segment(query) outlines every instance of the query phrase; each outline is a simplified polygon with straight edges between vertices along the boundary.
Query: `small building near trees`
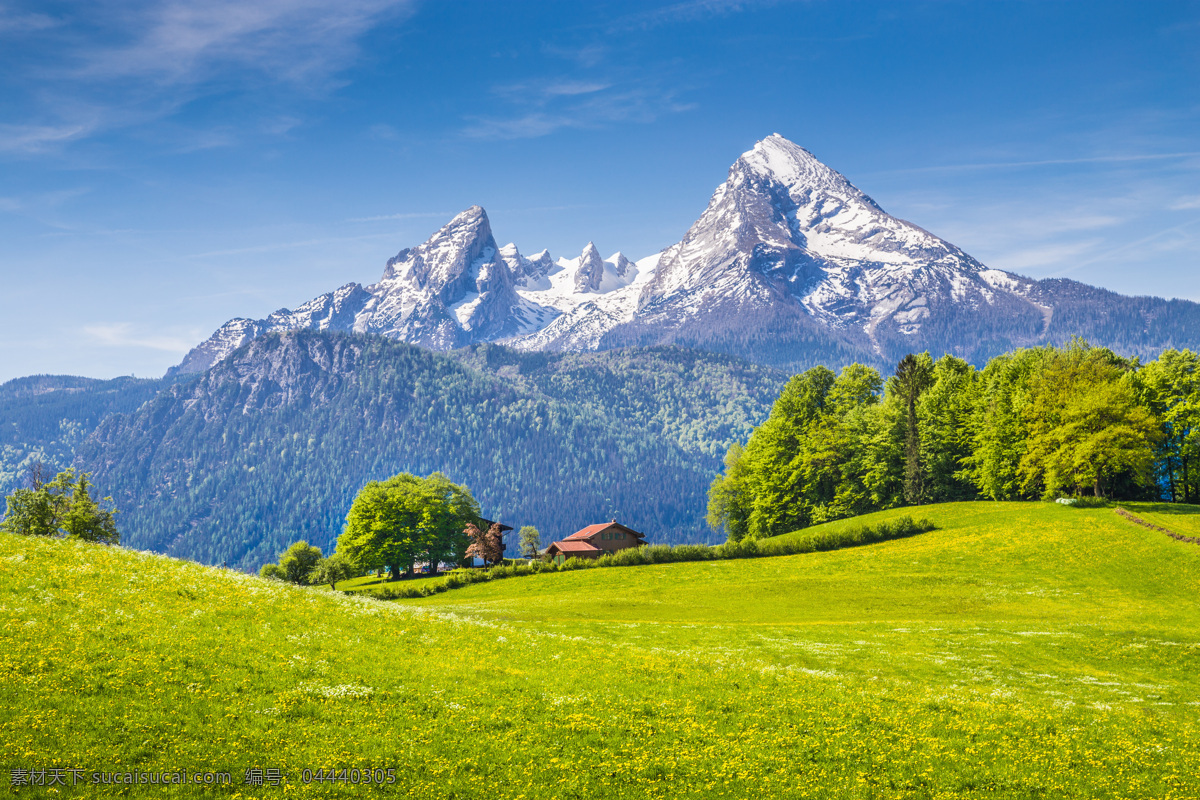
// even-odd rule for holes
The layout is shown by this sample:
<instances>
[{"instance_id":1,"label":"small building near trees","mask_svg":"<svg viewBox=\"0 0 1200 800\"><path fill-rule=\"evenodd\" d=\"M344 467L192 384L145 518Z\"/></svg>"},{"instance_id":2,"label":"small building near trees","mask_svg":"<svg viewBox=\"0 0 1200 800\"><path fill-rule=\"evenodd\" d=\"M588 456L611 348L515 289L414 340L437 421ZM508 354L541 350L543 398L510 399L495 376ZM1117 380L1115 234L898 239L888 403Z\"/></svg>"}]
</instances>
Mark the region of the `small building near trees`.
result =
<instances>
[{"instance_id":1,"label":"small building near trees","mask_svg":"<svg viewBox=\"0 0 1200 800\"><path fill-rule=\"evenodd\" d=\"M545 552L549 559L560 564L570 558L597 558L602 555L633 547L646 545L645 535L613 520L609 523L601 523L588 526L559 541L552 542L547 548Z\"/></svg>"}]
</instances>

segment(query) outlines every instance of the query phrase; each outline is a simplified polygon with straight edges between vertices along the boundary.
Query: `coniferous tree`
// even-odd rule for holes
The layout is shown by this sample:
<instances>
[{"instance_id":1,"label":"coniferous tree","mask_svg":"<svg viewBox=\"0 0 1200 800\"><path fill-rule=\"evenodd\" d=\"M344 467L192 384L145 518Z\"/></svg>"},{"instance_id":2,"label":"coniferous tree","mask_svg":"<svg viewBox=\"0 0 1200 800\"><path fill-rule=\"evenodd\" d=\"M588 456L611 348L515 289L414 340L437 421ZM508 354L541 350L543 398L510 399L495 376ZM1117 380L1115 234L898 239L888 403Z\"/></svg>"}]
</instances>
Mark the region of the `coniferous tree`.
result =
<instances>
[{"instance_id":1,"label":"coniferous tree","mask_svg":"<svg viewBox=\"0 0 1200 800\"><path fill-rule=\"evenodd\" d=\"M964 473L963 462L971 450L968 424L976 401L974 369L962 359L947 354L934 364L931 384L918 401L917 413L920 436L921 463L924 473L924 496L930 503L969 499L976 495L976 490Z\"/></svg>"},{"instance_id":2,"label":"coniferous tree","mask_svg":"<svg viewBox=\"0 0 1200 800\"><path fill-rule=\"evenodd\" d=\"M919 504L925 498L924 469L921 459L921 446L917 404L921 396L933 383L933 363L928 353L917 355L909 353L899 362L894 378L896 393L902 400L905 411L904 434L904 499L909 504Z\"/></svg>"},{"instance_id":3,"label":"coniferous tree","mask_svg":"<svg viewBox=\"0 0 1200 800\"><path fill-rule=\"evenodd\" d=\"M18 489L8 496L6 514L0 525L0 530L23 535L66 536L87 541L115 544L120 540L115 523L115 510L101 507L91 496L89 473L82 473L77 478L73 468L59 473L53 481L45 482L40 470L31 472L31 488ZM111 504L111 498L105 498L103 502Z\"/></svg>"}]
</instances>

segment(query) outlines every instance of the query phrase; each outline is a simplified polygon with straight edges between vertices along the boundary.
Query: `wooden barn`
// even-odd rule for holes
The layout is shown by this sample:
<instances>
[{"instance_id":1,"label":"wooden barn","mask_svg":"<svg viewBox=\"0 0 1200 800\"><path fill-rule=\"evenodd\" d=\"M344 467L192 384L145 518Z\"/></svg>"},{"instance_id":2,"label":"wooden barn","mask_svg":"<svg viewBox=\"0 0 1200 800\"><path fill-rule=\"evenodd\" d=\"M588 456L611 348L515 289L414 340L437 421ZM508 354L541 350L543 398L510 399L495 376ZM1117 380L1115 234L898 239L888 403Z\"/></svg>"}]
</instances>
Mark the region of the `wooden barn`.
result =
<instances>
[{"instance_id":1,"label":"wooden barn","mask_svg":"<svg viewBox=\"0 0 1200 800\"><path fill-rule=\"evenodd\" d=\"M615 521L608 523L601 523L588 526L559 541L552 542L545 552L552 561L560 564L570 558L596 558L604 554L632 547L642 546L646 544L645 535Z\"/></svg>"}]
</instances>

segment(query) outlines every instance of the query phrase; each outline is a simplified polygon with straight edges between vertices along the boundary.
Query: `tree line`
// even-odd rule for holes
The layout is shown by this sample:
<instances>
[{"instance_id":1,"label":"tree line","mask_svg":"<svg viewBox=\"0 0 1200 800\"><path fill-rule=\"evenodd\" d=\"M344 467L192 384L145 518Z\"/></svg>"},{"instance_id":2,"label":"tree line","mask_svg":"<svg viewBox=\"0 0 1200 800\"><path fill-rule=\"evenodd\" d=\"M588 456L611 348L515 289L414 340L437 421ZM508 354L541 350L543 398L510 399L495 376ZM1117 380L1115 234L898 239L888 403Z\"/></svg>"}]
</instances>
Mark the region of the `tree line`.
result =
<instances>
[{"instance_id":1,"label":"tree line","mask_svg":"<svg viewBox=\"0 0 1200 800\"><path fill-rule=\"evenodd\" d=\"M1016 500L1090 495L1098 498L1157 499L1188 503L1200 501L1200 357L1188 350L1168 350L1147 364L1077 339L1065 345L1015 350L992 359L981 370L949 354L934 362L929 353L906 355L886 382L877 370L857 363L846 366L837 374L820 365L791 378L774 404L768 419L754 430L745 445L733 444L725 455L725 469L709 489L708 523L734 541L782 534L822 522L897 506L970 499Z\"/></svg>"}]
</instances>

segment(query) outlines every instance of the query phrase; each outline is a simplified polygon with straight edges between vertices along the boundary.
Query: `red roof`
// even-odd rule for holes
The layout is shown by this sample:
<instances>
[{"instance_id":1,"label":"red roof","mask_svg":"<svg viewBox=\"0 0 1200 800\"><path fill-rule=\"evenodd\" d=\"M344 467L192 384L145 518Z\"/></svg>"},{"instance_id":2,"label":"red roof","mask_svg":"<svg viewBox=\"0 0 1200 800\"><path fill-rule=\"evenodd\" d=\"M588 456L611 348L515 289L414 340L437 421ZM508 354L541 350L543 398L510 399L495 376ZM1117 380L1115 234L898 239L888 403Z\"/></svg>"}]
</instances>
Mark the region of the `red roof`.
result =
<instances>
[{"instance_id":1,"label":"red roof","mask_svg":"<svg viewBox=\"0 0 1200 800\"><path fill-rule=\"evenodd\" d=\"M587 542L581 541L568 541L564 540L555 542L550 545L551 548L556 548L561 552L599 552L600 548L594 546Z\"/></svg>"},{"instance_id":2,"label":"red roof","mask_svg":"<svg viewBox=\"0 0 1200 800\"><path fill-rule=\"evenodd\" d=\"M635 538L644 539L644 534L642 534L614 521L609 523L601 523L588 526L565 538L564 541L581 540L585 540L609 528L618 528L633 535Z\"/></svg>"},{"instance_id":3,"label":"red roof","mask_svg":"<svg viewBox=\"0 0 1200 800\"><path fill-rule=\"evenodd\" d=\"M590 538L593 535L602 531L613 523L607 523L605 524L596 524L588 526L575 533L568 536L564 541L578 540Z\"/></svg>"}]
</instances>

